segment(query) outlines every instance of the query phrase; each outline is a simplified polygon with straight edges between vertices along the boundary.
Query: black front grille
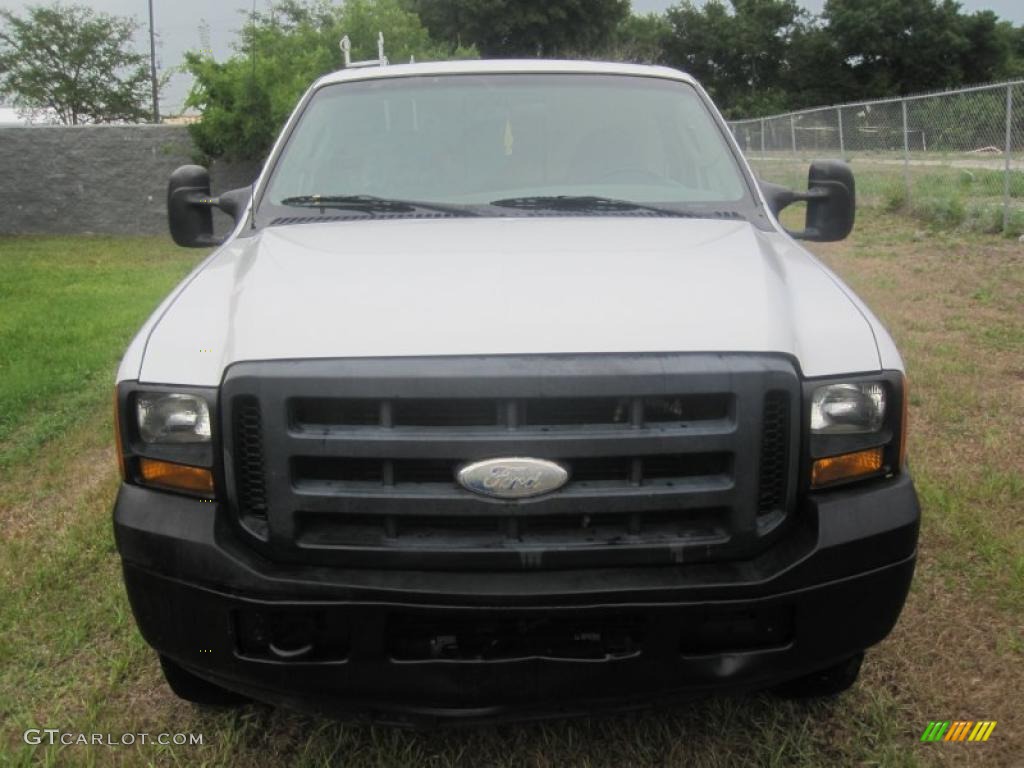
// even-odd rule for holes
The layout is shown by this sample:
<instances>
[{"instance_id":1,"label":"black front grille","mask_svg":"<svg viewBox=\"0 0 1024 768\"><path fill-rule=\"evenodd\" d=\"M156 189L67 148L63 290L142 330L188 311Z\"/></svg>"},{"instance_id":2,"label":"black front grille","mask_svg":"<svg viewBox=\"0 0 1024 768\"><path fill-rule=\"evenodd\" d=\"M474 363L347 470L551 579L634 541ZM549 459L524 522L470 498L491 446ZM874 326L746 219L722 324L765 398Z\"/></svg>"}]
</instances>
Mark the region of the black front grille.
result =
<instances>
[{"instance_id":1,"label":"black front grille","mask_svg":"<svg viewBox=\"0 0 1024 768\"><path fill-rule=\"evenodd\" d=\"M619 355L476 358L380 359L237 364L229 370L224 385L225 418L230 419L234 473L232 501L255 544L276 559L365 567L517 569L672 563L744 557L769 540L792 506L796 428L792 416L799 393L798 379L790 364L774 358L745 355ZM548 459L562 464L569 472L568 484L548 495L514 501L478 496L456 483L458 467L480 459L518 456Z\"/></svg>"}]
</instances>

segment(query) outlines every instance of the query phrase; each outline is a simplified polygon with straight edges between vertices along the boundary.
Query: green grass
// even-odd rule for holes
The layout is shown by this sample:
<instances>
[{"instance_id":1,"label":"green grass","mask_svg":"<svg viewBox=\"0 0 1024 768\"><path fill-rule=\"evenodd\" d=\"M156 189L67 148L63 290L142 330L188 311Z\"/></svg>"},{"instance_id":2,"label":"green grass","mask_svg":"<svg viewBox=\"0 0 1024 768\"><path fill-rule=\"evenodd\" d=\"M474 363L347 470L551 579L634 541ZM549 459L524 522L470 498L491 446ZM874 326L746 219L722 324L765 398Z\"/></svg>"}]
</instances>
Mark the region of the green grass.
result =
<instances>
[{"instance_id":1,"label":"green grass","mask_svg":"<svg viewBox=\"0 0 1024 768\"><path fill-rule=\"evenodd\" d=\"M178 248L159 238L80 237L76 238L0 237L0 444L0 470L31 455L37 448L93 412L101 399L111 397L113 366L138 326L168 290L197 260L196 252Z\"/></svg>"},{"instance_id":2,"label":"green grass","mask_svg":"<svg viewBox=\"0 0 1024 768\"><path fill-rule=\"evenodd\" d=\"M911 382L911 458L924 510L920 564L904 615L892 636L870 652L859 685L836 701L802 704L762 697L715 698L644 713L569 721L414 733L333 721L255 705L235 711L201 710L174 699L162 681L154 656L136 631L121 581L109 516L117 481L110 445L109 387L118 356L136 327L198 257L155 240L102 238L0 238L0 261L16 267L5 274L0 319L4 370L15 377L0 376L5 465L0 486L0 765L42 765L437 766L603 766L822 766L1017 765L1024 750L1024 721L1014 705L1024 684L1024 466L1019 449L1024 400L1021 335L1024 330L1024 271L1015 242L947 229L922 233L916 223L865 209L849 242L815 248L889 324L906 358ZM25 729L48 727L87 733L190 732L204 735L203 746L26 746L20 737ZM920 733L930 719L997 718L999 726L985 745L920 744ZM75 408L53 408L54 399L77 397ZM6 343L30 335L36 342Z\"/></svg>"}]
</instances>

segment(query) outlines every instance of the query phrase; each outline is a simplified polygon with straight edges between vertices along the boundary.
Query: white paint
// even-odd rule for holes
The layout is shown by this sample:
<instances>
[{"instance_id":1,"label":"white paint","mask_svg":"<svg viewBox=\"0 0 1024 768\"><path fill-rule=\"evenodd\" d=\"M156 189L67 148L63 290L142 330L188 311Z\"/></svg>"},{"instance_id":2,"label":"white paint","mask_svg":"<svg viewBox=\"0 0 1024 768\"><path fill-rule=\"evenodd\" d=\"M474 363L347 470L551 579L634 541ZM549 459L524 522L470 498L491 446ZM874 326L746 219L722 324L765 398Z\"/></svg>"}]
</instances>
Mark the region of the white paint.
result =
<instances>
[{"instance_id":1,"label":"white paint","mask_svg":"<svg viewBox=\"0 0 1024 768\"><path fill-rule=\"evenodd\" d=\"M807 376L879 369L879 358L871 327L837 281L803 249L783 235L762 233L746 222L674 219L580 217L366 221L304 224L267 228L253 238L235 240L202 267L154 327L141 368L142 381L218 385L226 365L243 360L445 355L698 351L777 352L794 356Z\"/></svg>"}]
</instances>

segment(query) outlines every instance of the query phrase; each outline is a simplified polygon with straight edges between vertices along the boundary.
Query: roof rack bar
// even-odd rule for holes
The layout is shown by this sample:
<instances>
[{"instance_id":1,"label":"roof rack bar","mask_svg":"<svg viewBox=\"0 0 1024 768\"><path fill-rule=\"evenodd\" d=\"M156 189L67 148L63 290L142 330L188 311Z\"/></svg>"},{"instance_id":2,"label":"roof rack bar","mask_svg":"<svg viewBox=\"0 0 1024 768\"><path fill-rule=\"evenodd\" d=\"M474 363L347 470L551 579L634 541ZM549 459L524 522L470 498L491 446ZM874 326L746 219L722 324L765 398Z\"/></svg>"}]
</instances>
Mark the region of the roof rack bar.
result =
<instances>
[{"instance_id":1,"label":"roof rack bar","mask_svg":"<svg viewBox=\"0 0 1024 768\"><path fill-rule=\"evenodd\" d=\"M374 60L367 60L355 62L351 61L351 39L346 35L340 40L340 46L344 59L344 68L360 68L376 66L382 67L387 66L389 62L384 52L384 37L382 32L378 32L378 58Z\"/></svg>"}]
</instances>

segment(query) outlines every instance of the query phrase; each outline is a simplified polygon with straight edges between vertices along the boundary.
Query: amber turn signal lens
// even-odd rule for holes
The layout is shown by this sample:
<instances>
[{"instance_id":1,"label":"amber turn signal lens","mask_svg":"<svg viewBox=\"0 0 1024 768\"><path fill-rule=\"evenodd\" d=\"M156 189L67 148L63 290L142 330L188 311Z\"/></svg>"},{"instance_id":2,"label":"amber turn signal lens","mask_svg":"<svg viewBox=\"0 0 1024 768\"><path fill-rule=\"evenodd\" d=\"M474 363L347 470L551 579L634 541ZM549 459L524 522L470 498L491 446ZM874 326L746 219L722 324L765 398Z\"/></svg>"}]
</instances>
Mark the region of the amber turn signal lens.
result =
<instances>
[{"instance_id":1,"label":"amber turn signal lens","mask_svg":"<svg viewBox=\"0 0 1024 768\"><path fill-rule=\"evenodd\" d=\"M214 489L214 483L211 470L168 462L142 458L139 462L139 470L142 482L147 485L174 490L180 490L212 496Z\"/></svg>"},{"instance_id":2,"label":"amber turn signal lens","mask_svg":"<svg viewBox=\"0 0 1024 768\"><path fill-rule=\"evenodd\" d=\"M871 449L817 460L813 463L811 482L813 487L820 487L843 481L855 479L877 473L883 467L883 449L880 447Z\"/></svg>"}]
</instances>

